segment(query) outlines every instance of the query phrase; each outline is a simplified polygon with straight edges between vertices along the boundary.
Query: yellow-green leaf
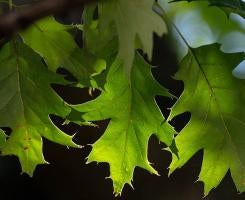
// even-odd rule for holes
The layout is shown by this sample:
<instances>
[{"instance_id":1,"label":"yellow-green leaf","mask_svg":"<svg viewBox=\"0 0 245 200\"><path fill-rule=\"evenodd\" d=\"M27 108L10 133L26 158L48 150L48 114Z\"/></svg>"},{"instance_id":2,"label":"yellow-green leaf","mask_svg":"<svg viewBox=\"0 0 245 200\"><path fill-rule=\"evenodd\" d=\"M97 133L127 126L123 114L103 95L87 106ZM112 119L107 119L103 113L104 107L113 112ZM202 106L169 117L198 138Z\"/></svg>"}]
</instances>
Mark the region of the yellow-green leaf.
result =
<instances>
[{"instance_id":1,"label":"yellow-green leaf","mask_svg":"<svg viewBox=\"0 0 245 200\"><path fill-rule=\"evenodd\" d=\"M105 88L101 95L96 99L87 103L75 106L73 108L82 113L82 118L87 121L95 121L99 120L110 119L110 122L103 136L93 145L93 149L88 158L88 162L96 161L97 162L107 162L110 166L110 177L113 181L115 194L120 194L125 184L131 184L135 167L140 167L145 169L152 173L157 173L150 164L147 158L148 141L151 135L155 134L161 141L170 146L172 143L174 131L170 125L165 120L154 99L156 95L169 95L163 87L155 81L151 74L151 67L144 60L141 56L137 55L134 61L130 81L124 72L124 68L122 62L118 60L113 63L109 70L106 81Z\"/></svg>"}]
</instances>

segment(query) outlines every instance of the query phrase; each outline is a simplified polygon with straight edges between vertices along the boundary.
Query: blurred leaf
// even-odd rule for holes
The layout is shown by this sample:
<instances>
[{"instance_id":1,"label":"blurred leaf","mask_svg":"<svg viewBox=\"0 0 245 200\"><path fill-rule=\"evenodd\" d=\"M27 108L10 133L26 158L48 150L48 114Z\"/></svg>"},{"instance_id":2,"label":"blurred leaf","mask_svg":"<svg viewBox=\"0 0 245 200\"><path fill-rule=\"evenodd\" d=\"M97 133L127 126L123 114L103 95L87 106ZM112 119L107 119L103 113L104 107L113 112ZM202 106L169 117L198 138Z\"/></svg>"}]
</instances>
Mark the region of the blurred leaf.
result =
<instances>
[{"instance_id":1,"label":"blurred leaf","mask_svg":"<svg viewBox=\"0 0 245 200\"><path fill-rule=\"evenodd\" d=\"M218 8L209 6L208 2L204 1L200 2L193 2L189 3L184 1L174 3L170 3L166 0L159 0L159 3L163 9L163 13L161 13L167 20L171 29L175 46L178 54L179 60L180 61L185 57L188 52L188 47L196 48L207 45L215 43L221 44L220 48L223 52L228 53L245 52L245 19L238 15L234 13L230 14L229 18Z\"/></svg>"},{"instance_id":2,"label":"blurred leaf","mask_svg":"<svg viewBox=\"0 0 245 200\"><path fill-rule=\"evenodd\" d=\"M139 1L125 0L107 0L99 3L99 24L102 32L109 28L109 27L113 21L115 23L118 35L119 43L119 58L123 60L126 73L129 77L130 74L135 53L135 46L136 40L140 44L143 51L148 55L150 60L152 56L153 42L153 32L157 33L160 36L167 31L164 21L152 10L154 0L143 0Z\"/></svg>"},{"instance_id":3,"label":"blurred leaf","mask_svg":"<svg viewBox=\"0 0 245 200\"><path fill-rule=\"evenodd\" d=\"M213 6L217 6L223 8L224 8L225 12L229 12L227 13L233 12L239 14L244 17L245 17L245 2L242 0L175 0L171 2L186 1L190 2L195 1L205 1L209 2L209 5Z\"/></svg>"}]
</instances>

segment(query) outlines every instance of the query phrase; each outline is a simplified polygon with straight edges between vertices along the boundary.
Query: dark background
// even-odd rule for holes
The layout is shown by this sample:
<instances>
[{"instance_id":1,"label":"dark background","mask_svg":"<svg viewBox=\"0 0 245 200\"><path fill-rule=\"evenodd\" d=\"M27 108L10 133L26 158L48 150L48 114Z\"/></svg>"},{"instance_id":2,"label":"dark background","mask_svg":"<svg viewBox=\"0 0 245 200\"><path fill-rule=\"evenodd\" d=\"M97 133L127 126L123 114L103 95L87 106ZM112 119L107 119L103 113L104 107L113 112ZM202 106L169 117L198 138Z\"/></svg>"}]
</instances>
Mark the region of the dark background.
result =
<instances>
[{"instance_id":1,"label":"dark background","mask_svg":"<svg viewBox=\"0 0 245 200\"><path fill-rule=\"evenodd\" d=\"M106 128L108 121L104 121L98 122L99 128L91 128L83 127L73 124L62 126L62 120L56 117L52 117L55 123L62 129L70 134L77 133L75 140L78 144L85 145L84 149L71 149L55 144L44 139L44 154L47 161L52 164L38 166L32 178L24 174L22 176L18 159L14 157L0 157L0 200L17 200L21 199L26 200L36 199L59 200L199 200L203 199L203 184L196 181L200 170L202 158L202 151L198 152L184 167L178 170L168 177L168 167L171 161L171 157L169 153L162 150L165 146L159 142L153 135L149 142L149 151L148 156L150 161L162 176L158 177L150 174L146 171L139 168L135 170L133 183L134 189L127 186L125 187L121 197L114 197L111 180L104 178L109 176L109 168L108 164L98 164L92 163L86 166L85 159L92 149L86 144L92 144L101 136ZM154 52L152 66L159 66L153 69L153 73L160 83L161 83L176 95L180 95L183 89L183 82L175 81L171 78L177 70L177 65L174 52L168 43L168 38L159 38L154 36ZM238 195L229 173L228 174L217 189L213 190L205 200L245 200L245 194ZM55 86L55 90L67 101L74 104L84 102L90 99L87 89L80 89ZM66 23L77 21L80 17L79 12L75 10L68 13L64 13L56 18ZM172 106L174 101L161 97L156 97L157 101L165 116L169 114L167 108ZM187 123L190 117L190 113L186 113L181 116L173 120L172 123L178 131ZM95 93L94 98L99 94Z\"/></svg>"}]
</instances>

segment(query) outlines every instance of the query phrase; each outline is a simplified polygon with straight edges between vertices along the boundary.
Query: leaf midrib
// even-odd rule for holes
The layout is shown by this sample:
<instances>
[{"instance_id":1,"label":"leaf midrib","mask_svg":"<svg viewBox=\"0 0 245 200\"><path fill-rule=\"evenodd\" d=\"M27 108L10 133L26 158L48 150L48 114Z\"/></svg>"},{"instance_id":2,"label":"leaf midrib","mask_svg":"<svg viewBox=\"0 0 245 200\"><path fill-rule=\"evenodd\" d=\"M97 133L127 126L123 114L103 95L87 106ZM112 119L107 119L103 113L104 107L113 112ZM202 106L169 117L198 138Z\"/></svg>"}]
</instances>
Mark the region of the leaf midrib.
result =
<instances>
[{"instance_id":1,"label":"leaf midrib","mask_svg":"<svg viewBox=\"0 0 245 200\"><path fill-rule=\"evenodd\" d=\"M214 95L214 97L217 107L219 111L219 114L220 116L226 131L225 131L227 134L230 140L231 145L232 145L236 152L238 156L240 162L242 163L239 154L235 145L233 141L232 140L231 136L225 123L225 121L221 113L221 111L216 98L215 94L211 85L204 71L195 54L193 50L189 45L187 41L178 28L174 22L169 18L165 12L166 11L159 6L164 16L172 25L188 48L190 53L192 54L198 65L206 81L212 95Z\"/></svg>"},{"instance_id":2,"label":"leaf midrib","mask_svg":"<svg viewBox=\"0 0 245 200\"><path fill-rule=\"evenodd\" d=\"M224 127L225 131L227 137L225 138L229 139L230 143L233 147L233 148L236 153L238 157L240 162L243 163L241 159L236 146L233 141L230 133L225 121L220 107L217 99L216 96L215 91L214 93L213 88L208 79L205 72L194 51L190 48L189 49L197 64L207 84L211 94L213 96L215 103L216 104L219 115ZM211 102L211 99L210 100Z\"/></svg>"},{"instance_id":3,"label":"leaf midrib","mask_svg":"<svg viewBox=\"0 0 245 200\"><path fill-rule=\"evenodd\" d=\"M16 55L15 59L16 63L16 67L17 81L17 85L20 99L22 114L23 112L23 118L25 125L26 123L25 113L24 102L21 94L20 77L20 61L19 59L20 57L17 45L17 42L15 38L13 41L13 54ZM25 130L25 134L26 138L29 138L30 136L26 126L23 126ZM27 162L29 162L30 158L29 160L29 151L25 151L25 155L26 155ZM27 139L28 147L30 144L29 139L28 141ZM13 131L12 135L14 133Z\"/></svg>"}]
</instances>

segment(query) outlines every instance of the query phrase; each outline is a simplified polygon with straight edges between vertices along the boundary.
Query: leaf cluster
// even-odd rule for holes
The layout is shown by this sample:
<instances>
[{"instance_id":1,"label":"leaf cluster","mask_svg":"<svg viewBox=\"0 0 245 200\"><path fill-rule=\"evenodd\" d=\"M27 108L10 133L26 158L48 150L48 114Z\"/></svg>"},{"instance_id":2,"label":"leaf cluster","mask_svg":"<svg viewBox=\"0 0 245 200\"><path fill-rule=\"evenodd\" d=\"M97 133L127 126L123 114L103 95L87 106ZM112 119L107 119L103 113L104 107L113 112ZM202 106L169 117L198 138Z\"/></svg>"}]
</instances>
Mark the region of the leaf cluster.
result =
<instances>
[{"instance_id":1,"label":"leaf cluster","mask_svg":"<svg viewBox=\"0 0 245 200\"><path fill-rule=\"evenodd\" d=\"M132 185L134 169L139 166L153 174L158 174L147 158L149 137L153 134L166 145L173 158L169 168L171 173L182 166L197 152L203 148L204 153L202 167L198 180L203 181L205 185L205 195L218 185L229 170L239 193L245 191L245 139L244 135L245 113L242 109L245 101L244 91L245 87L245 63L244 59L245 45L245 37L244 2L240 0L180 1L154 0L105 0L85 6L81 24L63 25L51 16L36 22L30 27L14 36L0 48L0 128L0 148L2 155L14 155L19 158L23 172L32 175L37 165L47 163L43 155L42 139L45 138L56 143L70 147L81 148L73 142L73 138L56 127L50 118L50 114L60 116L68 123L73 122L83 125L93 125L95 121L110 119L109 124L102 137L93 145L87 162L105 162L110 164L110 175L116 195L120 194L125 184ZM151 61L153 42L153 32L159 35L168 34L177 52L179 68L175 78L184 82L185 88L183 93L172 108L169 116L166 120L155 101L157 95L174 98L168 91L155 80L151 72L151 66L137 50L142 50ZM64 100L52 89L51 84L57 84L94 89L98 89L102 92L96 99L79 105L71 105ZM178 134L169 123L173 118L187 111L191 112L191 120ZM62 75L56 73L61 66L75 77L75 81L66 80ZM78 46L74 38L74 31L83 32L83 47ZM8 137L3 128L8 126L12 131Z\"/></svg>"}]
</instances>

